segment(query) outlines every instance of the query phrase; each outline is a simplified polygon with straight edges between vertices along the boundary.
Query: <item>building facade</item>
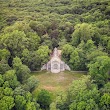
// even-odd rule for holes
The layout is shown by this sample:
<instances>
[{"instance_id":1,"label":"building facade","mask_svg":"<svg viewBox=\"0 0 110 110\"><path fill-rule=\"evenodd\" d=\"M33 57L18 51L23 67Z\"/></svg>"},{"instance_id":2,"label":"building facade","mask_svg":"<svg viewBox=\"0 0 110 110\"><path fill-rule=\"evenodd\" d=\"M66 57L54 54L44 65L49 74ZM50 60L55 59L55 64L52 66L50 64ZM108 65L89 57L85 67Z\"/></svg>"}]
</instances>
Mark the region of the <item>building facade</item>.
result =
<instances>
[{"instance_id":1,"label":"building facade","mask_svg":"<svg viewBox=\"0 0 110 110\"><path fill-rule=\"evenodd\" d=\"M53 73L58 73L65 70L70 70L70 68L66 63L61 60L61 50L59 50L56 48L54 48L54 50L51 56L51 57L50 61L46 64L42 66L41 70L45 70L50 71Z\"/></svg>"}]
</instances>

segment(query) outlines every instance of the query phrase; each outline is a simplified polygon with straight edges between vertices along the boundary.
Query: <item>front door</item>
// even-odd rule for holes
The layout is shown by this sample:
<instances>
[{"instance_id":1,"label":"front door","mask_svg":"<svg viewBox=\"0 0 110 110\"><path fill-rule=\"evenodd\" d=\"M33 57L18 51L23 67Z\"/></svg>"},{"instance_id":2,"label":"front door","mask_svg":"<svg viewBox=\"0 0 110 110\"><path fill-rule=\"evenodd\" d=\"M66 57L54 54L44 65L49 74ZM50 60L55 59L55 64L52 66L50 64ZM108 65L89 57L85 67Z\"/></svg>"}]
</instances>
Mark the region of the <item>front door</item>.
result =
<instances>
[{"instance_id":1,"label":"front door","mask_svg":"<svg viewBox=\"0 0 110 110\"><path fill-rule=\"evenodd\" d=\"M52 63L51 72L54 73L59 73L60 71L60 63L57 61L53 61Z\"/></svg>"}]
</instances>

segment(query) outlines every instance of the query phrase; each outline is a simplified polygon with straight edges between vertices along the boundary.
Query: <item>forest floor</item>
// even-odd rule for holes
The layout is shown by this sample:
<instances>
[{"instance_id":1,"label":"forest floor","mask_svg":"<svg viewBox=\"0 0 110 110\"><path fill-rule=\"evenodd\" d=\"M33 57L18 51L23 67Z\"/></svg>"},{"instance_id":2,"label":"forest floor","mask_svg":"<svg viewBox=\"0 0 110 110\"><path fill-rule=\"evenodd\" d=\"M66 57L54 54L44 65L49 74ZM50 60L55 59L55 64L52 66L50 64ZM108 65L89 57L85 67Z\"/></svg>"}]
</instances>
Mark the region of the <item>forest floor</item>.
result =
<instances>
[{"instance_id":1,"label":"forest floor","mask_svg":"<svg viewBox=\"0 0 110 110\"><path fill-rule=\"evenodd\" d=\"M62 91L66 91L71 83L75 80L79 79L80 78L87 73L83 72L83 73L68 71L67 71L54 74L56 73L53 73L45 71L41 71L39 72L33 72L32 75L35 75L37 80L39 81L39 85L38 86L33 93L35 93L42 89L48 90L49 91L53 93L57 93Z\"/></svg>"}]
</instances>

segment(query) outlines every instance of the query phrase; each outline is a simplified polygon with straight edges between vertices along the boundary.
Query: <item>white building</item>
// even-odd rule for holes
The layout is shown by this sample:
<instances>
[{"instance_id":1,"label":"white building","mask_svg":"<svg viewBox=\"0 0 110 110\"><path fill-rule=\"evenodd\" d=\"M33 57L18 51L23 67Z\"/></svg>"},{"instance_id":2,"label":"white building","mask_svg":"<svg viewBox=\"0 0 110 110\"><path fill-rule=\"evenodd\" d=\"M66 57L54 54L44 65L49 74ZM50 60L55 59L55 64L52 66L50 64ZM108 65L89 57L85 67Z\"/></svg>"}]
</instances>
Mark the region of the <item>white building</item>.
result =
<instances>
[{"instance_id":1,"label":"white building","mask_svg":"<svg viewBox=\"0 0 110 110\"><path fill-rule=\"evenodd\" d=\"M57 48L54 48L54 50L50 60L48 63L42 66L41 70L47 70L52 72L53 73L58 73L65 70L70 70L69 66L66 64L64 63L66 62L61 61L61 50L57 50Z\"/></svg>"}]
</instances>

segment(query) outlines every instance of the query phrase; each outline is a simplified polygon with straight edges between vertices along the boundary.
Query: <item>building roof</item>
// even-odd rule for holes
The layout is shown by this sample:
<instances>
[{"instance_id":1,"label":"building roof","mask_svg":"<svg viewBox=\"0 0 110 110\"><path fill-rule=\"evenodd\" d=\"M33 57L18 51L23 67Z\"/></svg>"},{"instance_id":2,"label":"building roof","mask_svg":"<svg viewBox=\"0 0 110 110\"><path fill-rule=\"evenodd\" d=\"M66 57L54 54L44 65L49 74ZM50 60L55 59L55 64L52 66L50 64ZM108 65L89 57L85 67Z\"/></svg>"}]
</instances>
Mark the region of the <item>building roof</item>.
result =
<instances>
[{"instance_id":1,"label":"building roof","mask_svg":"<svg viewBox=\"0 0 110 110\"><path fill-rule=\"evenodd\" d=\"M56 57L62 58L61 57L61 50L59 50L56 48L55 47L51 55L51 58Z\"/></svg>"}]
</instances>

